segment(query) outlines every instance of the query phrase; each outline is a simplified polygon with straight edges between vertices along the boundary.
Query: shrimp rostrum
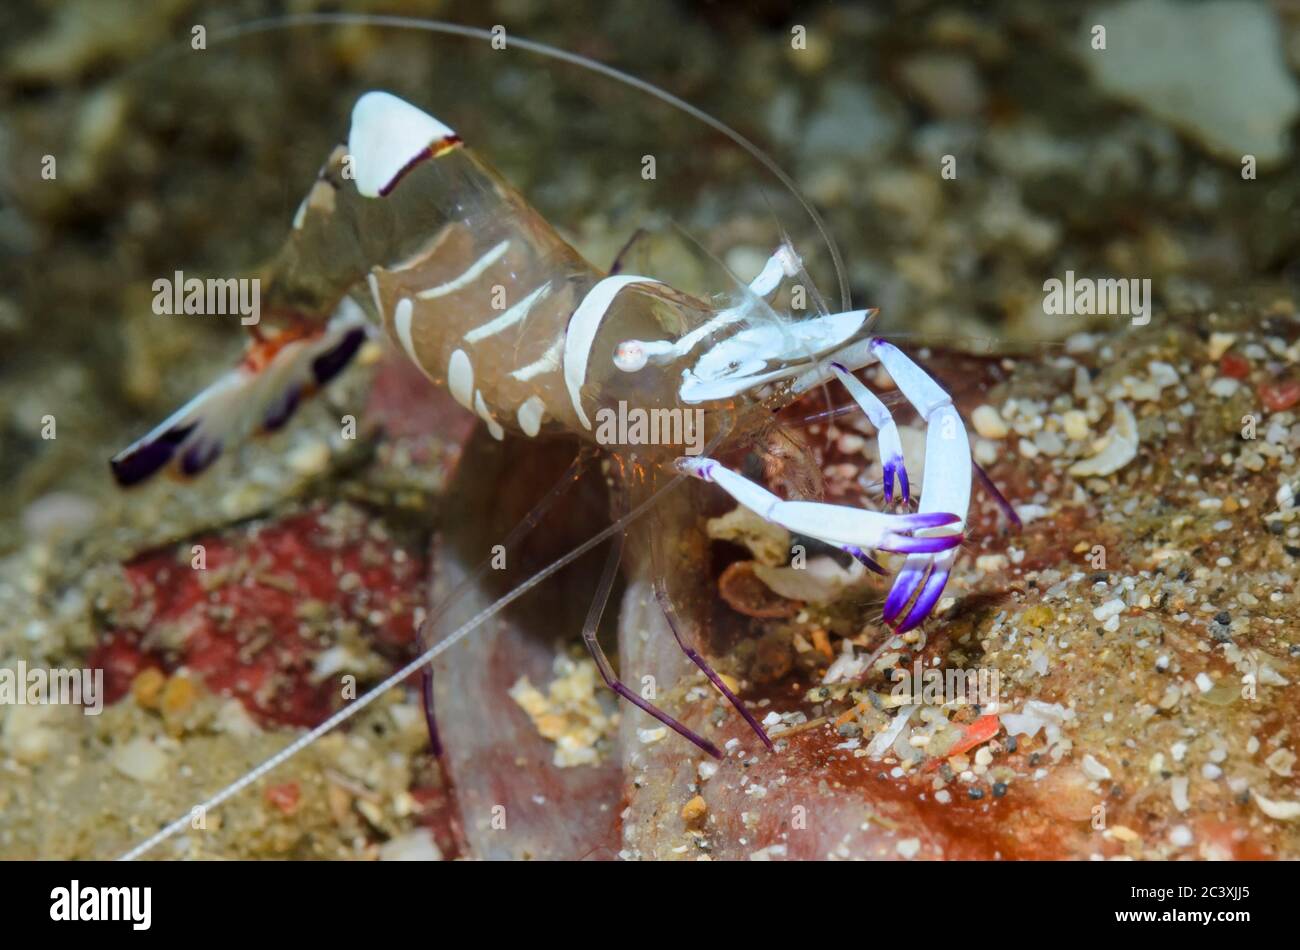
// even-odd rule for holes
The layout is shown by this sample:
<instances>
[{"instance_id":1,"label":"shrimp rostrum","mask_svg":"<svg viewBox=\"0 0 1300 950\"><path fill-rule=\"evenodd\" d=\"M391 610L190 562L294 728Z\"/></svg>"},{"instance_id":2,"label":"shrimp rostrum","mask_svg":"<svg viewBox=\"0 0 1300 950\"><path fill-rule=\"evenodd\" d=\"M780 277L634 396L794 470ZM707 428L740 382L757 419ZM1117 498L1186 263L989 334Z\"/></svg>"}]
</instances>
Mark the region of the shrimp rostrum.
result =
<instances>
[{"instance_id":1,"label":"shrimp rostrum","mask_svg":"<svg viewBox=\"0 0 1300 950\"><path fill-rule=\"evenodd\" d=\"M346 145L337 146L298 209L288 241L264 273L264 317L241 364L111 461L116 478L127 486L165 469L190 477L207 468L225 447L254 429L273 430L283 426L302 399L340 373L378 321L390 339L429 379L478 416L494 438L566 435L626 459L633 450L598 422L610 412L678 413L703 422L694 455L681 444L635 444L635 467L669 480L682 474L712 485L772 523L839 549L875 569L879 551L907 555L884 604L884 619L901 631L920 624L936 606L962 540L971 495L972 463L966 431L949 395L907 355L870 331L874 310L854 310L795 319L775 308L782 291L806 276L791 246L781 245L750 283L712 301L687 295L654 276L598 270L566 243L521 196L441 122L392 94L371 91L357 100ZM875 427L883 468L883 511L780 496L718 459L773 421L773 413L811 389L841 385ZM854 373L878 362L928 426L923 482L915 499L891 411ZM716 748L620 684L591 633L585 637L609 686L714 755ZM716 684L721 682L694 651L688 651ZM734 696L725 692L755 729L763 733Z\"/></svg>"}]
</instances>

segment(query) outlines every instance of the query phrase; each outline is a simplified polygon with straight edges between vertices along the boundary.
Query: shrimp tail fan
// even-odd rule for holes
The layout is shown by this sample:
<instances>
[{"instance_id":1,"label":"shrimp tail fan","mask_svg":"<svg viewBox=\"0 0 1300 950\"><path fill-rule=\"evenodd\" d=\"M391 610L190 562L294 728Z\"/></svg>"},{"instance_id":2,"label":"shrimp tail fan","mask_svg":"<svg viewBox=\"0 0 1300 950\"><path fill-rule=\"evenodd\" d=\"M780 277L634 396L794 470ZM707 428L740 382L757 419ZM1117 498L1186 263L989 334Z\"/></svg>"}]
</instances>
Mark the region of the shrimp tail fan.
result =
<instances>
[{"instance_id":1,"label":"shrimp tail fan","mask_svg":"<svg viewBox=\"0 0 1300 950\"><path fill-rule=\"evenodd\" d=\"M418 201L380 201L416 163L455 148L460 143L453 132L429 115L385 92L363 94L354 107L347 144L334 148L297 210L285 243L259 276L268 326L253 325L253 337L241 361L151 431L112 458L109 466L121 487L142 483L164 470L188 479L208 469L222 452L254 433L274 432L285 425L302 402L338 375L351 361L372 331L364 309L349 293L363 282L374 262L392 259L427 238L421 218L427 205Z\"/></svg>"},{"instance_id":2,"label":"shrimp tail fan","mask_svg":"<svg viewBox=\"0 0 1300 950\"><path fill-rule=\"evenodd\" d=\"M336 377L354 357L370 333L364 313L350 298L344 298L334 317L321 327L285 330L251 344L240 363L214 381L164 421L110 460L110 468L117 483L125 488L143 482L165 469L185 478L196 476L213 464L223 451L255 432L270 433L279 430L290 420L300 403Z\"/></svg>"}]
</instances>

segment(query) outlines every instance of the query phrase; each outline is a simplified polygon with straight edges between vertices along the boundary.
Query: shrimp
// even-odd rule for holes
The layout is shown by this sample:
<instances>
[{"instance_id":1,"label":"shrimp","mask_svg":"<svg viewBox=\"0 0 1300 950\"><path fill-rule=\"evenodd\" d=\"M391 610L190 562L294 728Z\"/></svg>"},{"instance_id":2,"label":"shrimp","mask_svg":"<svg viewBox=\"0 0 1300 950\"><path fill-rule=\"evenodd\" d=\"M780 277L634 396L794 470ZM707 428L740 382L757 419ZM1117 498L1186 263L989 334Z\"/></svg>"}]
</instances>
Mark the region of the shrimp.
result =
<instances>
[{"instance_id":1,"label":"shrimp","mask_svg":"<svg viewBox=\"0 0 1300 950\"><path fill-rule=\"evenodd\" d=\"M207 467L252 418L265 430L281 427L307 391L328 382L355 353L364 334L362 306L347 293L364 284L370 307L390 338L426 376L481 419L494 438L566 433L615 453L636 450L641 464L672 468L715 485L772 523L861 556L874 549L910 555L884 611L890 620L920 591L899 629L911 628L928 614L943 587L969 504L971 471L968 441L949 397L901 352L879 338L863 335L873 311L849 311L788 324L764 319L768 300L801 266L789 246L779 247L737 301L721 309L677 291L657 278L634 274L605 275L580 257L519 195L445 124L390 93L363 94L354 107L347 145L336 148L298 210L289 240L271 267L268 296L289 322L277 335L255 339L242 365L111 461L119 482L133 485L167 465L192 476ZM905 504L910 492L896 427L884 405L849 371L881 361L931 426L929 482L921 491L919 511L887 513L809 501L786 501L708 456L678 454L679 446L599 433L592 419L629 410L703 421L705 439L729 429L745 434L798 394L833 378L842 382L879 430L889 501L895 475ZM591 636L587 641L610 688L650 712L648 705L618 681ZM654 714L711 754L719 754L711 744L655 709ZM312 327L312 315L332 307L334 315L320 327Z\"/></svg>"},{"instance_id":2,"label":"shrimp","mask_svg":"<svg viewBox=\"0 0 1300 950\"><path fill-rule=\"evenodd\" d=\"M256 326L242 362L110 461L113 476L125 488L164 472L194 478L249 432L279 430L304 400L338 376L378 325L393 346L479 420L494 440L568 438L584 446L577 461L603 455L617 489L612 525L463 624L374 692L387 688L564 565L607 538L614 540L581 635L608 687L715 758L718 747L621 683L594 635L620 567L626 536L634 540L631 571L652 578L650 588L677 642L768 746L773 746L759 723L689 642L678 597L664 582L668 541L646 525L627 535L637 516L664 508L664 495L685 477L721 491L775 525L839 549L880 572L874 551L907 555L884 605L884 619L907 631L929 616L943 591L963 536L970 500L973 466L967 432L948 394L907 355L871 332L875 309L845 310L797 320L777 309L783 292L808 276L790 244L777 246L756 277L716 299L699 299L651 275L627 273L619 260L607 273L588 262L447 124L389 92L371 90L356 101L346 141L333 150L299 206L287 242L263 272L266 327ZM875 427L884 469L882 512L779 495L722 462L729 452L757 441L775 425L774 413L812 389L839 383ZM898 430L886 405L854 374L877 363L883 367L928 426L925 472L915 509ZM217 796L223 800L353 713L369 693ZM671 420L670 437L646 439L642 428L605 423L636 413L641 420ZM571 472L507 538L507 547L532 526L573 476ZM426 643L440 620L426 621Z\"/></svg>"}]
</instances>

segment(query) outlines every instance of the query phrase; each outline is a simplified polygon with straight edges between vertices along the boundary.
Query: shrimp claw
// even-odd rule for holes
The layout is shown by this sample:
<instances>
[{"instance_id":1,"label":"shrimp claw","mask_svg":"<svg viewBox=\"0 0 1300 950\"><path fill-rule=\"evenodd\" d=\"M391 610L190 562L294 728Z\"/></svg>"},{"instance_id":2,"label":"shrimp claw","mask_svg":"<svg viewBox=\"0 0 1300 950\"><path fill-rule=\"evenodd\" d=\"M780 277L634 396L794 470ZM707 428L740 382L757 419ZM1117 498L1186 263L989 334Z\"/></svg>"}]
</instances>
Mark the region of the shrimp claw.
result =
<instances>
[{"instance_id":1,"label":"shrimp claw","mask_svg":"<svg viewBox=\"0 0 1300 950\"><path fill-rule=\"evenodd\" d=\"M909 554L942 552L961 544L961 534L951 534L934 537L918 535L920 531L948 526L963 521L960 515L941 512L890 514L825 503L804 501L785 501L758 484L706 457L688 456L678 458L675 464L678 471L704 481L716 484L738 501L772 523L838 547L848 546Z\"/></svg>"}]
</instances>

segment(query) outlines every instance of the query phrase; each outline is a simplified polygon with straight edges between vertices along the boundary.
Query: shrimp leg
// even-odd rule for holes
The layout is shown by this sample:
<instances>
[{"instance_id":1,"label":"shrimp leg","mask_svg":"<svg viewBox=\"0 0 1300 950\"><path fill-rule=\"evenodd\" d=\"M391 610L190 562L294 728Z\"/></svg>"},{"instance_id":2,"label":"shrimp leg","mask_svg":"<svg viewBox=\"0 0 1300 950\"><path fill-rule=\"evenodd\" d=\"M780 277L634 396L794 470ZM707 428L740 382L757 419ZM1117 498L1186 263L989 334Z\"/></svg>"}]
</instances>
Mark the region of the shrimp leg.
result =
<instances>
[{"instance_id":1,"label":"shrimp leg","mask_svg":"<svg viewBox=\"0 0 1300 950\"><path fill-rule=\"evenodd\" d=\"M944 512L927 512L888 514L841 505L804 501L787 501L713 459L701 456L689 456L676 459L677 470L706 482L715 483L739 502L770 522L838 547L869 548L909 554L931 554L948 550L961 543L961 535L923 536L920 531L948 526L963 521L960 515Z\"/></svg>"},{"instance_id":2,"label":"shrimp leg","mask_svg":"<svg viewBox=\"0 0 1300 950\"><path fill-rule=\"evenodd\" d=\"M794 388L800 391L813 387L830 372L837 376L868 414L885 407L867 391L849 372L879 361L927 425L926 463L917 513L955 512L956 528L945 528L948 537L960 540L970 502L973 464L967 433L949 394L905 354L881 338L873 337L851 345L795 381ZM911 552L885 601L883 615L886 622L893 622L911 601L911 608L898 623L898 632L909 630L921 623L932 611L946 585L956 554L955 545L941 550Z\"/></svg>"},{"instance_id":3,"label":"shrimp leg","mask_svg":"<svg viewBox=\"0 0 1300 950\"><path fill-rule=\"evenodd\" d=\"M678 645L686 656L699 668L737 711L770 751L775 751L771 740L762 726L747 709L742 702L711 667L699 652L687 643L682 636L678 615L666 591L657 580L654 585L655 596Z\"/></svg>"},{"instance_id":4,"label":"shrimp leg","mask_svg":"<svg viewBox=\"0 0 1300 950\"><path fill-rule=\"evenodd\" d=\"M583 447L556 484L552 488L507 535L500 547L508 554L530 532L559 498L581 478L594 453L589 447ZM484 559L471 574L459 583L441 602L433 615L425 620L420 629L420 640L426 649L436 644L438 628L449 610L466 591L481 581L494 559L490 557ZM421 671L421 687L422 706L430 741L431 750L435 757L441 756L442 748L434 712L433 683L433 668L427 664Z\"/></svg>"},{"instance_id":5,"label":"shrimp leg","mask_svg":"<svg viewBox=\"0 0 1300 950\"><path fill-rule=\"evenodd\" d=\"M621 563L624 534L620 532L614 536L609 554L583 629L583 640L607 686L619 695L676 732L714 758L721 759L723 754L716 746L636 694L618 679L597 639L597 630Z\"/></svg>"}]
</instances>

